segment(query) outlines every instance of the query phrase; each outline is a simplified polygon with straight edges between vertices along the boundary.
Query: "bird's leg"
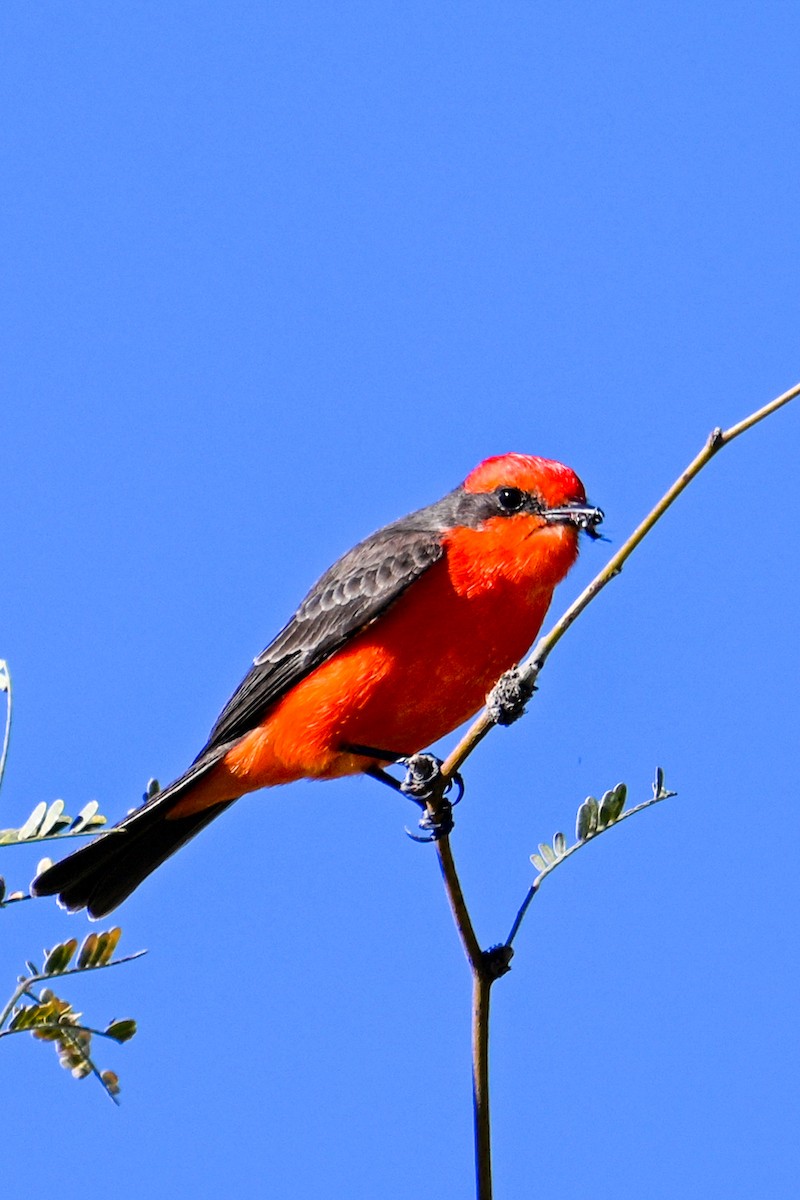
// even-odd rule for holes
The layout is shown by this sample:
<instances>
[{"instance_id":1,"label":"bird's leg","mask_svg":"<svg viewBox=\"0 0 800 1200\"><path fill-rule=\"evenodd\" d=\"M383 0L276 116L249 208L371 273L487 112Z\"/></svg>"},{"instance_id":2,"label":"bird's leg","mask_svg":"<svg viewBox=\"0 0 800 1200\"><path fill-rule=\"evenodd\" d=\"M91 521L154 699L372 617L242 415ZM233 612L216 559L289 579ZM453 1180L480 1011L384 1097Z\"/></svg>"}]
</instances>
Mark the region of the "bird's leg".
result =
<instances>
[{"instance_id":1,"label":"bird's leg","mask_svg":"<svg viewBox=\"0 0 800 1200\"><path fill-rule=\"evenodd\" d=\"M339 748L344 753L351 754L370 759L377 759L389 765L405 763L405 756L401 753L354 743L342 743ZM390 787L399 793L402 789L402 782L396 779L384 768L374 763L365 769L364 773Z\"/></svg>"},{"instance_id":2,"label":"bird's leg","mask_svg":"<svg viewBox=\"0 0 800 1200\"><path fill-rule=\"evenodd\" d=\"M378 760L391 764L404 761L404 755L400 752L373 747L362 744L348 743L340 743L339 748L341 752Z\"/></svg>"},{"instance_id":3,"label":"bird's leg","mask_svg":"<svg viewBox=\"0 0 800 1200\"><path fill-rule=\"evenodd\" d=\"M427 836L420 838L410 834L414 840L425 841L436 840L453 830L452 809L462 798L464 791L464 784L460 773L456 772L442 788L441 779L442 760L429 753L418 753L409 757L368 746L345 743L340 748L345 752L404 766L407 771L402 781L397 780L383 768L374 763L366 769L364 773L408 797L424 811L419 824ZM444 795L455 784L458 790L455 799L449 800Z\"/></svg>"},{"instance_id":4,"label":"bird's leg","mask_svg":"<svg viewBox=\"0 0 800 1200\"><path fill-rule=\"evenodd\" d=\"M526 705L535 690L534 685L525 682L518 667L513 667L502 675L487 697L487 709L494 724L506 726L512 724L524 714Z\"/></svg>"},{"instance_id":5,"label":"bird's leg","mask_svg":"<svg viewBox=\"0 0 800 1200\"><path fill-rule=\"evenodd\" d=\"M402 788L401 782L393 777L385 770L374 764L363 773L391 787L395 791L400 792Z\"/></svg>"}]
</instances>

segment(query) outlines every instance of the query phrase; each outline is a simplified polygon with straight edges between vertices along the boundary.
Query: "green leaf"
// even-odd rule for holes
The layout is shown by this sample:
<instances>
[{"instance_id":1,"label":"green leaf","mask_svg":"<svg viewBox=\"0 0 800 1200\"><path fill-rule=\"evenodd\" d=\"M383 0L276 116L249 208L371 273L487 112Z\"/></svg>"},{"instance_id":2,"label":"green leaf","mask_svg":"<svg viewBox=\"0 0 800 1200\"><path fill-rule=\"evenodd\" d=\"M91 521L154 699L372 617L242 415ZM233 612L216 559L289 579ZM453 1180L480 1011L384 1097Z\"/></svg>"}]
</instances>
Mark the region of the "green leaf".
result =
<instances>
[{"instance_id":1,"label":"green leaf","mask_svg":"<svg viewBox=\"0 0 800 1200\"><path fill-rule=\"evenodd\" d=\"M95 800L91 800L85 805L78 814L72 824L71 832L77 832L83 829L90 823L97 813L99 808L99 803Z\"/></svg>"},{"instance_id":2,"label":"green leaf","mask_svg":"<svg viewBox=\"0 0 800 1200\"><path fill-rule=\"evenodd\" d=\"M48 807L45 801L41 801L35 808L21 828L18 831L18 839L21 841L29 839L37 834L47 812Z\"/></svg>"},{"instance_id":3,"label":"green leaf","mask_svg":"<svg viewBox=\"0 0 800 1200\"><path fill-rule=\"evenodd\" d=\"M605 792L600 803L598 821L600 827L604 827L614 823L618 818L623 808L627 794L627 789L625 783L619 783L616 787Z\"/></svg>"},{"instance_id":4,"label":"green leaf","mask_svg":"<svg viewBox=\"0 0 800 1200\"><path fill-rule=\"evenodd\" d=\"M46 975L57 974L63 972L69 964L77 948L77 939L73 938L52 948L46 955L42 973Z\"/></svg>"},{"instance_id":5,"label":"green leaf","mask_svg":"<svg viewBox=\"0 0 800 1200\"><path fill-rule=\"evenodd\" d=\"M63 944L64 958L62 970L66 969L69 965L77 949L78 943L77 938L71 938Z\"/></svg>"},{"instance_id":6,"label":"green leaf","mask_svg":"<svg viewBox=\"0 0 800 1200\"><path fill-rule=\"evenodd\" d=\"M552 865L556 860L556 856L551 846L546 843L539 843L539 852L547 864L548 865Z\"/></svg>"},{"instance_id":7,"label":"green leaf","mask_svg":"<svg viewBox=\"0 0 800 1200\"><path fill-rule=\"evenodd\" d=\"M42 973L45 975L49 975L60 972L61 968L61 961L64 947L60 944L45 952L45 956Z\"/></svg>"},{"instance_id":8,"label":"green leaf","mask_svg":"<svg viewBox=\"0 0 800 1200\"><path fill-rule=\"evenodd\" d=\"M98 933L90 933L85 937L78 954L77 964L78 968L85 968L91 965L95 953L97 949L98 937Z\"/></svg>"},{"instance_id":9,"label":"green leaf","mask_svg":"<svg viewBox=\"0 0 800 1200\"><path fill-rule=\"evenodd\" d=\"M23 1006L15 1010L9 1023L9 1030L23 1029L27 1027L29 1021L32 1006Z\"/></svg>"},{"instance_id":10,"label":"green leaf","mask_svg":"<svg viewBox=\"0 0 800 1200\"><path fill-rule=\"evenodd\" d=\"M546 869L546 864L543 858L538 854L533 854L531 857L532 864L536 867L537 871L542 872Z\"/></svg>"},{"instance_id":11,"label":"green leaf","mask_svg":"<svg viewBox=\"0 0 800 1200\"><path fill-rule=\"evenodd\" d=\"M111 1023L105 1031L106 1035L114 1039L119 1043L123 1043L131 1039L137 1033L137 1027L135 1019L122 1019Z\"/></svg>"},{"instance_id":12,"label":"green leaf","mask_svg":"<svg viewBox=\"0 0 800 1200\"><path fill-rule=\"evenodd\" d=\"M553 847L557 858L562 858L566 852L567 847L566 838L563 832L558 832L554 835L553 842Z\"/></svg>"},{"instance_id":13,"label":"green leaf","mask_svg":"<svg viewBox=\"0 0 800 1200\"><path fill-rule=\"evenodd\" d=\"M609 804L610 818L609 823L616 821L622 813L627 797L627 785L620 781L612 791L612 798Z\"/></svg>"},{"instance_id":14,"label":"green leaf","mask_svg":"<svg viewBox=\"0 0 800 1200\"><path fill-rule=\"evenodd\" d=\"M57 799L51 803L47 809L46 814L37 832L38 836L43 837L53 831L64 811L65 805L63 800ZM66 824L71 823L71 818L67 818Z\"/></svg>"},{"instance_id":15,"label":"green leaf","mask_svg":"<svg viewBox=\"0 0 800 1200\"><path fill-rule=\"evenodd\" d=\"M576 821L576 841L584 841L596 832L598 821L598 803L594 797L589 796L578 809Z\"/></svg>"},{"instance_id":16,"label":"green leaf","mask_svg":"<svg viewBox=\"0 0 800 1200\"><path fill-rule=\"evenodd\" d=\"M113 928L99 935L97 951L93 958L93 965L107 964L111 959L118 943L122 932L121 927L113 927Z\"/></svg>"}]
</instances>

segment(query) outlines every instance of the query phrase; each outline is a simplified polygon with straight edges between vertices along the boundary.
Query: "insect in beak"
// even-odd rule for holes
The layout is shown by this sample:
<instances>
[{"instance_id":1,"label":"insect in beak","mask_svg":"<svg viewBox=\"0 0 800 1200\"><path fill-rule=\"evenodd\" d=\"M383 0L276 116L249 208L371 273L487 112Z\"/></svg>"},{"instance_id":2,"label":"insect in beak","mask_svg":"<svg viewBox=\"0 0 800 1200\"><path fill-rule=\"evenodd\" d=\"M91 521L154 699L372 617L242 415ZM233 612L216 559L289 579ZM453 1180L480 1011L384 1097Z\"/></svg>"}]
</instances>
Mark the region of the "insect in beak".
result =
<instances>
[{"instance_id":1,"label":"insect in beak","mask_svg":"<svg viewBox=\"0 0 800 1200\"><path fill-rule=\"evenodd\" d=\"M542 517L549 523L556 523L571 524L584 531L593 539L598 539L602 536L597 532L597 527L604 520L604 514L601 509L583 504L576 503L548 509L542 513Z\"/></svg>"}]
</instances>

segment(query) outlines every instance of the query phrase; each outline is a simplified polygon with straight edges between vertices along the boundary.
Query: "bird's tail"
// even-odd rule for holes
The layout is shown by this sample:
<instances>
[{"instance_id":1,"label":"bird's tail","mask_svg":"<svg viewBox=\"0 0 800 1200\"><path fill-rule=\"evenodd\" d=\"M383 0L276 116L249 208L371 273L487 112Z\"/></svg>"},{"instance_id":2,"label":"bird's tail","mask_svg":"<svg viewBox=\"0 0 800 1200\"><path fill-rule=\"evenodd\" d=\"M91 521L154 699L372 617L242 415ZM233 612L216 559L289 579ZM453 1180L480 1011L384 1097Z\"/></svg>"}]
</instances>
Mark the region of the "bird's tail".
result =
<instances>
[{"instance_id":1,"label":"bird's tail","mask_svg":"<svg viewBox=\"0 0 800 1200\"><path fill-rule=\"evenodd\" d=\"M33 882L31 890L35 896L58 895L60 905L71 912L86 908L93 919L103 917L125 900L150 873L228 807L233 800L223 801L184 816L170 819L168 814L190 786L215 763L198 763L180 779L158 794L143 807L132 813L110 831L44 871Z\"/></svg>"}]
</instances>

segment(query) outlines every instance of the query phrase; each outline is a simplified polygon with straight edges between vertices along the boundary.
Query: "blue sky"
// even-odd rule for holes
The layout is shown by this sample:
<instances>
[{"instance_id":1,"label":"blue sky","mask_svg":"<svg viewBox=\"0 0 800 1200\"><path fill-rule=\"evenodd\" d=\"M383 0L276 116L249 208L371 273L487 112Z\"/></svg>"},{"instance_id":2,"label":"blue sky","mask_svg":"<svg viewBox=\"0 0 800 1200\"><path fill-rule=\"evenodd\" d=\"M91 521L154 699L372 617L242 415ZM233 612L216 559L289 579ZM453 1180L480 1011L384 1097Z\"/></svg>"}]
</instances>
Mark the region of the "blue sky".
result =
<instances>
[{"instance_id":1,"label":"blue sky","mask_svg":"<svg viewBox=\"0 0 800 1200\"><path fill-rule=\"evenodd\" d=\"M115 819L137 801L148 777L173 778L192 760L230 691L321 570L362 535L447 491L486 455L513 450L561 458L580 473L617 546L717 426L733 423L800 377L797 57L800 15L793 4L208 4L164 5L6 5L2 14L3 206L3 643L15 681L16 718L0 825L19 825L38 800L63 797L73 813L92 797ZM533 874L528 855L558 828L571 829L577 803L623 779L643 799L658 764L681 795L589 847L545 885L520 936L513 971L494 990L493 1077L497 1195L655 1199L794 1197L797 1184L797 535L795 504L800 413L791 407L731 446L711 465L552 656L527 720L492 734L470 761L454 845L481 940L501 941ZM59 1070L51 1051L20 1037L2 1043L6 1186L84 1197L79 1162L101 1162L118 1198L171 1195L461 1197L471 1193L468 979L431 851L404 838L404 805L365 779L253 795L164 867L120 910L124 949L150 948L144 962L76 982L68 993L93 1021L135 1015L140 1036L99 1056L122 1075L122 1109ZM87 926L44 900L4 912L3 974L8 992L25 958ZM556 600L564 606L604 562L612 547L590 544ZM6 849L0 869L14 886L27 883L41 850Z\"/></svg>"}]
</instances>

